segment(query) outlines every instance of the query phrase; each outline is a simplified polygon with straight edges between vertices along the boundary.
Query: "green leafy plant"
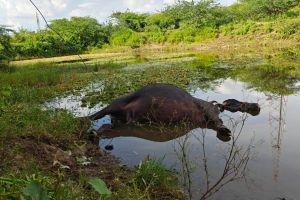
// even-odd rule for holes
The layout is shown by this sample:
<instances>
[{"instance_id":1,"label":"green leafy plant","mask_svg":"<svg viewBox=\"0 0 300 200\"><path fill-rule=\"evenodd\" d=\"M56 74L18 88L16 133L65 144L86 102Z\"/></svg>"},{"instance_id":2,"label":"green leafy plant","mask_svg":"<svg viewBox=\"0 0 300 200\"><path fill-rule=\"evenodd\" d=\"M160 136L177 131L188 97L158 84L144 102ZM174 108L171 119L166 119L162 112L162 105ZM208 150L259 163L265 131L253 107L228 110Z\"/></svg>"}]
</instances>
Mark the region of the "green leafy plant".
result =
<instances>
[{"instance_id":1,"label":"green leafy plant","mask_svg":"<svg viewBox=\"0 0 300 200\"><path fill-rule=\"evenodd\" d=\"M99 178L95 177L91 177L88 182L94 189L96 191L100 194L106 198L106 197L110 197L112 193L111 192L107 187L104 181Z\"/></svg>"},{"instance_id":2,"label":"green leafy plant","mask_svg":"<svg viewBox=\"0 0 300 200\"><path fill-rule=\"evenodd\" d=\"M32 200L49 200L49 198L46 192L47 191L44 191L40 183L33 181L35 182L32 182L26 186L27 187L23 189L23 193L25 196L29 196Z\"/></svg>"}]
</instances>

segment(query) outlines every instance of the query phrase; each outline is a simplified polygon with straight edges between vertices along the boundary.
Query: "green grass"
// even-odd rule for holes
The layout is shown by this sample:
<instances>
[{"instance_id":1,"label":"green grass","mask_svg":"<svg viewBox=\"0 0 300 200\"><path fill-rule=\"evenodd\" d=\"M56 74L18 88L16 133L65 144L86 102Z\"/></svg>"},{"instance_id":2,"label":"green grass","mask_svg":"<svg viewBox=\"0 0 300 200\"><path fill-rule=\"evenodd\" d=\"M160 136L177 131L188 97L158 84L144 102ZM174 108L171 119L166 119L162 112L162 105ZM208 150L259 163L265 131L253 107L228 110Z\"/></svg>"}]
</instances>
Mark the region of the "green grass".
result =
<instances>
[{"instance_id":1,"label":"green grass","mask_svg":"<svg viewBox=\"0 0 300 200\"><path fill-rule=\"evenodd\" d=\"M168 198L173 199L186 199L185 195L178 189L178 183L175 172L168 169L164 166L161 159L157 160L158 159L148 159L150 160L145 160L140 163L133 177L122 191L115 193L112 199L146 199L148 200L153 199L157 199L166 198L166 192L172 192L168 196Z\"/></svg>"},{"instance_id":2,"label":"green grass","mask_svg":"<svg viewBox=\"0 0 300 200\"><path fill-rule=\"evenodd\" d=\"M176 179L174 179L173 174L174 176L174 172L171 171L166 169L161 160L150 159L142 162L140 164L135 175L135 182L138 188L144 189L148 187L154 187L152 188L159 187L171 187L175 185L176 185Z\"/></svg>"},{"instance_id":3,"label":"green grass","mask_svg":"<svg viewBox=\"0 0 300 200\"><path fill-rule=\"evenodd\" d=\"M32 182L36 182L42 185L43 190L45 191L47 195L50 199L60 200L69 199L67 200L91 199L95 199L100 196L94 191L89 191L85 190L86 184L86 180L83 185L75 181L69 179L65 180L61 180L57 177L50 176L46 174L42 174L40 171L36 173L31 173L30 175L16 174L11 174L4 177L0 177L0 198L7 200L18 199L22 196L25 197L23 192L26 187Z\"/></svg>"},{"instance_id":4,"label":"green grass","mask_svg":"<svg viewBox=\"0 0 300 200\"><path fill-rule=\"evenodd\" d=\"M0 124L1 128L0 133L0 137L7 136L20 135L31 133L42 133L67 135L75 132L76 124L73 117L65 111L43 111L40 105L50 98L70 90L75 87L80 87L90 81L86 78L93 79L91 72L94 69L90 68L86 70L84 67L70 68L62 66L55 66L52 64L33 64L35 65L23 66L18 66L14 67L14 71L4 72L0 72Z\"/></svg>"}]
</instances>

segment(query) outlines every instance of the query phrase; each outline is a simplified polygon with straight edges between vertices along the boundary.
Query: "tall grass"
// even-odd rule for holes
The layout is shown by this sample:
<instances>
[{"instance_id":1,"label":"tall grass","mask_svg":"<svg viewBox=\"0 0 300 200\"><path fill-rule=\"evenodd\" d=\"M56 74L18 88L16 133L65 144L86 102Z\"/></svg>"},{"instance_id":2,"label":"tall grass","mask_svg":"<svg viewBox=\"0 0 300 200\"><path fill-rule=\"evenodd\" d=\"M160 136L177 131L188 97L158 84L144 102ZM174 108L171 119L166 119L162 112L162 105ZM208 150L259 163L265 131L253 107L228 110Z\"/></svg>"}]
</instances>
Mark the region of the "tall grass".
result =
<instances>
[{"instance_id":1,"label":"tall grass","mask_svg":"<svg viewBox=\"0 0 300 200\"><path fill-rule=\"evenodd\" d=\"M35 65L19 66L10 66L15 70L4 71L0 71L0 137L23 134L32 134L39 133L60 134L67 135L71 133L74 133L77 126L77 121L69 114L65 111L43 111L41 104L52 97L89 82L93 77L90 72L94 69L91 66L87 68L83 66L71 67L65 67L64 65L44 64L33 64Z\"/></svg>"},{"instance_id":2,"label":"tall grass","mask_svg":"<svg viewBox=\"0 0 300 200\"><path fill-rule=\"evenodd\" d=\"M157 160L152 159L141 162L135 175L135 181L138 187L142 189L144 189L148 187L168 187L173 186L175 185L174 172L171 171L166 169L164 165L162 164L162 160Z\"/></svg>"}]
</instances>

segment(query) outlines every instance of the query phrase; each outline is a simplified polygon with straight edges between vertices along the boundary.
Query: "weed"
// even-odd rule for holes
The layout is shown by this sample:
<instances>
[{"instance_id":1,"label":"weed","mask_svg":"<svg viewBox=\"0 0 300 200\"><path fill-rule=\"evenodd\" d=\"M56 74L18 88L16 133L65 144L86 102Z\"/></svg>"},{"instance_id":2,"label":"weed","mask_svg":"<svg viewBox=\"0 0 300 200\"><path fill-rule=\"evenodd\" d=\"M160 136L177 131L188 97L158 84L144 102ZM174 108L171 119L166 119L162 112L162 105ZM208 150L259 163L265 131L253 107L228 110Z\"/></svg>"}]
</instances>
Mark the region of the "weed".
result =
<instances>
[{"instance_id":1,"label":"weed","mask_svg":"<svg viewBox=\"0 0 300 200\"><path fill-rule=\"evenodd\" d=\"M281 37L287 39L285 38L289 38L292 35L298 32L299 32L300 28L300 21L293 21L289 23L284 26L280 29L280 33Z\"/></svg>"},{"instance_id":2,"label":"weed","mask_svg":"<svg viewBox=\"0 0 300 200\"><path fill-rule=\"evenodd\" d=\"M135 178L135 184L136 182L138 188L144 189L148 187L154 188L155 187L167 187L174 186L175 184L176 179L174 179L174 175L171 171L166 169L164 165L162 164L162 160L157 160L152 159L141 162L136 173Z\"/></svg>"}]
</instances>

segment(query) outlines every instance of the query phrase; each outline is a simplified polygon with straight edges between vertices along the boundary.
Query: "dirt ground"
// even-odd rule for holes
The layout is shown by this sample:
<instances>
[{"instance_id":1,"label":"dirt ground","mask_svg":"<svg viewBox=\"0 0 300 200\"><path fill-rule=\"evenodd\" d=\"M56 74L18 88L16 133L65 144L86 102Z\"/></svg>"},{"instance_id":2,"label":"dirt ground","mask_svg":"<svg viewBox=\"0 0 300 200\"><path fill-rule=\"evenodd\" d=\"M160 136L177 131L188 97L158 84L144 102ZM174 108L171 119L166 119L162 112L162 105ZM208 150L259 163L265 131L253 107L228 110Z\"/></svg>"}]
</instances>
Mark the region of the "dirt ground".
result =
<instances>
[{"instance_id":1,"label":"dirt ground","mask_svg":"<svg viewBox=\"0 0 300 200\"><path fill-rule=\"evenodd\" d=\"M45 172L54 172L62 168L68 177L76 180L81 172L88 176L97 176L104 180L109 186L115 190L118 190L119 184L115 181L122 182L128 179L128 174L132 173L131 169L119 165L119 160L108 152L102 150L88 140L83 140L75 139L71 141L66 139L57 139L53 137L44 135L39 137L31 135L32 136L24 136L8 139L5 141L1 141L0 154L2 161L0 164L0 170L9 167L10 171L21 170L27 168L31 163L35 163L39 169Z\"/></svg>"},{"instance_id":2,"label":"dirt ground","mask_svg":"<svg viewBox=\"0 0 300 200\"><path fill-rule=\"evenodd\" d=\"M37 166L39 170L46 174L55 174L55 172L60 171L64 172L64 177L79 182L80 177L83 173L87 177L95 176L101 178L113 192L120 190L128 183L135 173L135 169L132 169L125 166L121 166L119 160L108 152L99 148L98 145L91 141L86 139L70 138L66 139L56 138L48 135L26 135L28 136L23 136L1 139L0 137L0 156L1 160L0 165L0 176L5 175L8 169L10 173L17 171L28 171L28 167L33 166ZM153 199L185 199L185 195L179 191L175 193L173 189L169 190L165 188L157 188L153 193Z\"/></svg>"}]
</instances>

